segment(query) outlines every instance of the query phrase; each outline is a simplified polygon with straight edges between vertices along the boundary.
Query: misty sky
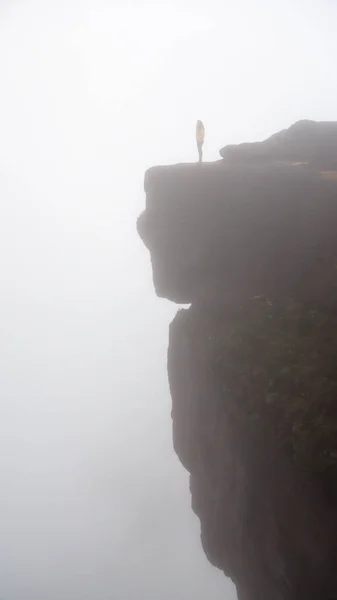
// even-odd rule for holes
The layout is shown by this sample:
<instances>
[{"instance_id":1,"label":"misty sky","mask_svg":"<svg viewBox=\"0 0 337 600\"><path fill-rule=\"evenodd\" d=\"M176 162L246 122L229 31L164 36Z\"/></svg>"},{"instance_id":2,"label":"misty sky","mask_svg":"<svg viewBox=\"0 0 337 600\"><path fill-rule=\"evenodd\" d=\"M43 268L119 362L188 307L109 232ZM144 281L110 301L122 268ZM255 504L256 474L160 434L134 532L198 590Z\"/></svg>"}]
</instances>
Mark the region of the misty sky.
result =
<instances>
[{"instance_id":1,"label":"misty sky","mask_svg":"<svg viewBox=\"0 0 337 600\"><path fill-rule=\"evenodd\" d=\"M165 364L169 323L177 307L154 296L148 253L137 236L134 222L144 205L143 174L150 165L197 160L194 136L196 119L202 119L206 125L205 160L217 160L219 148L228 143L261 139L301 118L329 120L337 119L337 6L335 0L231 1L172 0L168 2L80 0L0 0L0 258L1 262L0 365L0 598L13 600L234 600L234 588L220 572L208 565L199 542L199 522L191 511L187 475L172 450L169 394Z\"/></svg>"}]
</instances>

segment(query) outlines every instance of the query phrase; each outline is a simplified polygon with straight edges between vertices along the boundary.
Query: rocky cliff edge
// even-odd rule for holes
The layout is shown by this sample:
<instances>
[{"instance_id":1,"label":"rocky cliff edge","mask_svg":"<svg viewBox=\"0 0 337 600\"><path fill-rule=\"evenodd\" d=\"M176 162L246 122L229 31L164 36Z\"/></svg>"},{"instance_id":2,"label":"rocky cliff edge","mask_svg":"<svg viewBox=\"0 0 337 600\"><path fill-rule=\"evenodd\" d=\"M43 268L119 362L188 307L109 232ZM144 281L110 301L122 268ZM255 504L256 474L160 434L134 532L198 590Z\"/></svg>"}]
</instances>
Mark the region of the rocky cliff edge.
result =
<instances>
[{"instance_id":1,"label":"rocky cliff edge","mask_svg":"<svg viewBox=\"0 0 337 600\"><path fill-rule=\"evenodd\" d=\"M214 163L174 165L150 168L145 175L146 208L137 221L138 231L151 256L156 295L191 306L179 311L169 328L168 371L172 399L173 443L179 458L189 472L193 509L200 519L202 545L209 560L236 583L239 600L337 600L337 162L337 124L302 121L262 142L226 147L220 151L222 159Z\"/></svg>"}]
</instances>

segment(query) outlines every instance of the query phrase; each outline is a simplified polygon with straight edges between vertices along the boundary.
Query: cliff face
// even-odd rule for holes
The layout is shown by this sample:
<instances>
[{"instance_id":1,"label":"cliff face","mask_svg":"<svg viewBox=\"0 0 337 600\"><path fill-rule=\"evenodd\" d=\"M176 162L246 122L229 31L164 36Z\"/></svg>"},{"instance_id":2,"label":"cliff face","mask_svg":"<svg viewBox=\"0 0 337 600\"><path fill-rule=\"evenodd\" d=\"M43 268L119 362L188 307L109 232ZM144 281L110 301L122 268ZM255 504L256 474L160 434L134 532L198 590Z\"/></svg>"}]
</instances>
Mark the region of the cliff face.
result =
<instances>
[{"instance_id":1,"label":"cliff face","mask_svg":"<svg viewBox=\"0 0 337 600\"><path fill-rule=\"evenodd\" d=\"M337 125L300 122L268 142L221 150L222 160L212 164L191 164L151 168L145 176L146 208L138 220L138 231L150 251L156 295L181 303L191 303L189 310L179 310L169 328L168 371L172 398L173 442L179 458L190 473L192 506L201 521L201 540L208 559L236 582L239 600L310 599L331 600L337 597L337 182L333 172L337 166ZM269 144L268 151L261 150L261 144Z\"/></svg>"}]
</instances>

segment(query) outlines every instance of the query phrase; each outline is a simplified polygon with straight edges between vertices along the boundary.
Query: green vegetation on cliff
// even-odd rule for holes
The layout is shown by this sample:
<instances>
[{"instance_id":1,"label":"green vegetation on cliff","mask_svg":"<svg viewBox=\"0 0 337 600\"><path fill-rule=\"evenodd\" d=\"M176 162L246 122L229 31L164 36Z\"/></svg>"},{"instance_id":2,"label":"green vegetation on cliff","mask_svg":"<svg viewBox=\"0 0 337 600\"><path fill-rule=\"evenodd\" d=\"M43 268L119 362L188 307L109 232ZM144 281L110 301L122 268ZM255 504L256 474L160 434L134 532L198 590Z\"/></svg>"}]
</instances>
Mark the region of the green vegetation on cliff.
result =
<instances>
[{"instance_id":1,"label":"green vegetation on cliff","mask_svg":"<svg viewBox=\"0 0 337 600\"><path fill-rule=\"evenodd\" d=\"M291 299L274 302L259 297L249 301L246 305L231 310L207 311L204 306L202 323L193 312L185 311L185 325L199 346L204 365L211 372L222 391L224 400L230 397L232 405L236 406L248 425L260 432L267 427L297 467L321 478L323 486L333 495L337 494L337 314L305 306Z\"/></svg>"}]
</instances>

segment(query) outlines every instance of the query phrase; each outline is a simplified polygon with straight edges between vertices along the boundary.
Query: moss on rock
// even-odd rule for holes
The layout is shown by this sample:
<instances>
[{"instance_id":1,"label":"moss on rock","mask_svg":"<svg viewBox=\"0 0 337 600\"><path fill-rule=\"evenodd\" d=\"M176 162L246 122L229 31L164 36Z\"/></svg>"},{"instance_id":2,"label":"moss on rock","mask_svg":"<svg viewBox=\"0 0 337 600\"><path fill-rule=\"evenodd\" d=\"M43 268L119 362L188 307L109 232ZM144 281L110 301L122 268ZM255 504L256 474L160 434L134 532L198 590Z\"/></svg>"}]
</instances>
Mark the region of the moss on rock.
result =
<instances>
[{"instance_id":1,"label":"moss on rock","mask_svg":"<svg viewBox=\"0 0 337 600\"><path fill-rule=\"evenodd\" d=\"M324 486L337 497L337 314L306 306L292 299L273 301L260 296L232 310L218 311L204 309L196 315L193 311L184 311L185 324L197 345L205 366L209 369L223 392L224 401L230 396L232 404L236 405L254 429L271 428L278 442L290 456L295 465L322 479Z\"/></svg>"}]
</instances>

